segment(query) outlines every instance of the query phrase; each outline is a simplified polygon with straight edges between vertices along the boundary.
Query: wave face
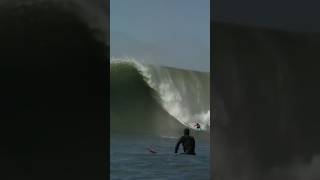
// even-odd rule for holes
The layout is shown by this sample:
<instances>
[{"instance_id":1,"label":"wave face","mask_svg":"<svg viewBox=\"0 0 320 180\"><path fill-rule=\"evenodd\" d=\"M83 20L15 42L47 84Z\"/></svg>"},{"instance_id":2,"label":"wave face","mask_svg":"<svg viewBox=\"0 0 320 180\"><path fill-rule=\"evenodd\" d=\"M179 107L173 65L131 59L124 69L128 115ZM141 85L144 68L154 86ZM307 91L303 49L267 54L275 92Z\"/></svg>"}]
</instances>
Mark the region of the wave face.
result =
<instances>
[{"instance_id":1,"label":"wave face","mask_svg":"<svg viewBox=\"0 0 320 180\"><path fill-rule=\"evenodd\" d=\"M129 59L113 59L110 68L110 74L111 122L111 129L115 132L129 132L129 131L157 133L161 135L176 135L181 134L181 130L184 126L195 130L195 123L200 123L202 132L208 132L210 125L210 94L209 73L198 72L187 70L183 70L164 67L148 66Z\"/></svg>"}]
</instances>

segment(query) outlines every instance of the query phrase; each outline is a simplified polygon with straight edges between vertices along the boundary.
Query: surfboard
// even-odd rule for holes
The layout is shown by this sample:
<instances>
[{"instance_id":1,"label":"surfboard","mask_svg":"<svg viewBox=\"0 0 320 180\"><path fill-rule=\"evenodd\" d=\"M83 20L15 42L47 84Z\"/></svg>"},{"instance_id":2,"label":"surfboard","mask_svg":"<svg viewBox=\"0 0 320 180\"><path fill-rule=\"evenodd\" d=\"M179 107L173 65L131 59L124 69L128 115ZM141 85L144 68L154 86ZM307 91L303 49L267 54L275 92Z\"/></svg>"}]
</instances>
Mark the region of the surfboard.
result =
<instances>
[{"instance_id":1,"label":"surfboard","mask_svg":"<svg viewBox=\"0 0 320 180\"><path fill-rule=\"evenodd\" d=\"M150 153L155 154L157 153L154 149L148 148L147 149Z\"/></svg>"}]
</instances>

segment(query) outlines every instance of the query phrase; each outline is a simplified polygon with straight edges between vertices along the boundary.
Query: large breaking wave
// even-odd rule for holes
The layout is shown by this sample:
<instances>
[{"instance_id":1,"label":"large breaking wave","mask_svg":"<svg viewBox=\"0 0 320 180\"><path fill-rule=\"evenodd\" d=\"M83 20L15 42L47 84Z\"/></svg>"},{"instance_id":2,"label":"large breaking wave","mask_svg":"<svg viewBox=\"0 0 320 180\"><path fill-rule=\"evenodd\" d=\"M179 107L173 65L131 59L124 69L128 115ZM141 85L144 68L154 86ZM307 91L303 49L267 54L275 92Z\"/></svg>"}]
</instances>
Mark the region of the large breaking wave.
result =
<instances>
[{"instance_id":1,"label":"large breaking wave","mask_svg":"<svg viewBox=\"0 0 320 180\"><path fill-rule=\"evenodd\" d=\"M210 90L209 73L190 71L192 70L183 70L165 67L161 67L146 65L132 59L126 58L112 58L110 69L110 75L111 118L111 131L124 131L128 132L128 130L157 132L162 135L167 134L173 135L181 133L180 129L184 127L195 129L195 123L200 123L202 132L209 132L210 126Z\"/></svg>"}]
</instances>

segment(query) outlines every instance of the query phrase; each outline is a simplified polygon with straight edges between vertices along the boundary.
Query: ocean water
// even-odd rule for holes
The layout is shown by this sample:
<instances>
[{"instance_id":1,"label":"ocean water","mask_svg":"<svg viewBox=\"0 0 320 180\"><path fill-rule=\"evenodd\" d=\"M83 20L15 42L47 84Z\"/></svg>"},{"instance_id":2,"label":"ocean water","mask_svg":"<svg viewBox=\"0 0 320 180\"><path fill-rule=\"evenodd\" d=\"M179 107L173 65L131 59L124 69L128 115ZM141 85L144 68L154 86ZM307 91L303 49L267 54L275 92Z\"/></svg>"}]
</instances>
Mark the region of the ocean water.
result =
<instances>
[{"instance_id":1,"label":"ocean water","mask_svg":"<svg viewBox=\"0 0 320 180\"><path fill-rule=\"evenodd\" d=\"M125 59L119 59L111 62L110 71L110 110L111 142L110 155L111 159L110 166L110 175L112 180L135 179L139 180L143 179L150 180L178 179L185 180L203 180L210 179L209 164L209 159L210 145L209 141L210 119L210 80L209 73L163 67L159 67L141 64L136 61ZM175 154L174 150L177 140L183 133L183 128L189 128L191 135L195 137L196 143L196 156ZM195 129L195 122L201 125L200 129ZM152 149L158 153L151 153L148 148ZM182 145L179 150L182 152Z\"/></svg>"},{"instance_id":2,"label":"ocean water","mask_svg":"<svg viewBox=\"0 0 320 180\"><path fill-rule=\"evenodd\" d=\"M205 180L210 179L210 167L209 160L210 146L206 140L196 140L196 156L188 155L175 154L174 150L177 138L164 137L160 137L149 135L115 135L111 136L110 167L111 180L162 180L166 179L177 180ZM158 153L151 153L147 148L151 148ZM182 152L182 144L179 149L179 152Z\"/></svg>"}]
</instances>

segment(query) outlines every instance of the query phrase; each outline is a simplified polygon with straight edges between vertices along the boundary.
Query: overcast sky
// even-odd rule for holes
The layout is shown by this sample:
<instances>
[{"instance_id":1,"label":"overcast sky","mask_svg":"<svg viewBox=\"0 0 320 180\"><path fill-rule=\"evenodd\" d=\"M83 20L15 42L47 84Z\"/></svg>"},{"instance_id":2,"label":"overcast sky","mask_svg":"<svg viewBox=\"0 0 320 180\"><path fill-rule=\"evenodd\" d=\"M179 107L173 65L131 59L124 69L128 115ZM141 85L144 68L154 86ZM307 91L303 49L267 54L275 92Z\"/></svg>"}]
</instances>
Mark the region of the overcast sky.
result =
<instances>
[{"instance_id":1,"label":"overcast sky","mask_svg":"<svg viewBox=\"0 0 320 180\"><path fill-rule=\"evenodd\" d=\"M126 56L149 63L203 71L210 71L210 40L209 36L210 26L210 0L110 0L110 4L111 56L117 57Z\"/></svg>"}]
</instances>

